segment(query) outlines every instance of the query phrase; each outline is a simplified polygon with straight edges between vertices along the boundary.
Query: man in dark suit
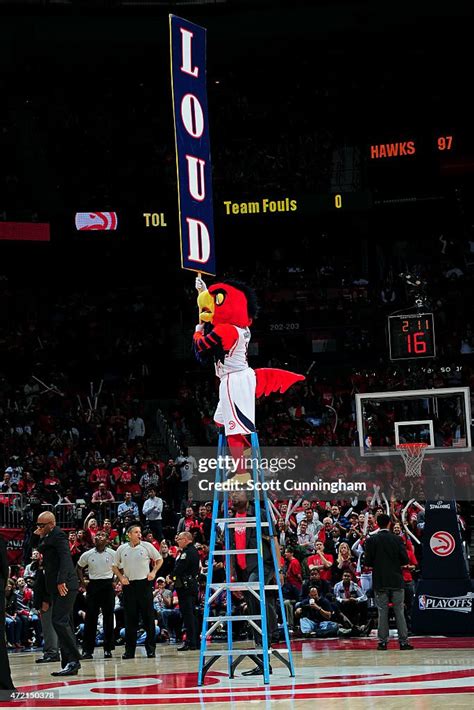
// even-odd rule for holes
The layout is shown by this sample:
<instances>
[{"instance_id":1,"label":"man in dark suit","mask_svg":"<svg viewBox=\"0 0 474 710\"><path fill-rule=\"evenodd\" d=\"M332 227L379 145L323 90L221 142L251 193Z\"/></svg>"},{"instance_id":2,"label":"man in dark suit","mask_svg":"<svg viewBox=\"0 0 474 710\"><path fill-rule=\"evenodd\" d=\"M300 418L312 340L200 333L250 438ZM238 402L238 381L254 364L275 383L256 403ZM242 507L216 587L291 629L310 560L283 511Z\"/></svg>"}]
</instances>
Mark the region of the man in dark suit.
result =
<instances>
[{"instance_id":1,"label":"man in dark suit","mask_svg":"<svg viewBox=\"0 0 474 710\"><path fill-rule=\"evenodd\" d=\"M63 676L76 675L80 667L80 655L76 642L72 617L74 605L79 586L79 582L70 551L66 534L57 526L54 515L48 511L39 515L35 532L41 539L39 549L43 557L46 591L52 602L43 601L42 606L42 611L47 611L51 602L52 606L52 623L57 635L61 654L62 670L51 674L55 676Z\"/></svg>"},{"instance_id":2,"label":"man in dark suit","mask_svg":"<svg viewBox=\"0 0 474 710\"><path fill-rule=\"evenodd\" d=\"M11 699L12 693L16 690L12 681L6 644L5 627L5 587L8 579L9 573L6 543L2 537L0 537L0 700L7 700Z\"/></svg>"},{"instance_id":3,"label":"man in dark suit","mask_svg":"<svg viewBox=\"0 0 474 710\"><path fill-rule=\"evenodd\" d=\"M375 598L378 609L378 650L387 650L387 644L389 636L389 625L388 621L389 609L389 603L392 601L398 633L398 638L401 650L412 650L413 646L408 643L408 633L404 613L404 582L401 567L409 564L409 560L405 546L400 537L393 534L388 530L390 519L388 515L382 513L377 516L378 532L369 536L365 544L364 553L364 565L373 568L372 575Z\"/></svg>"}]
</instances>

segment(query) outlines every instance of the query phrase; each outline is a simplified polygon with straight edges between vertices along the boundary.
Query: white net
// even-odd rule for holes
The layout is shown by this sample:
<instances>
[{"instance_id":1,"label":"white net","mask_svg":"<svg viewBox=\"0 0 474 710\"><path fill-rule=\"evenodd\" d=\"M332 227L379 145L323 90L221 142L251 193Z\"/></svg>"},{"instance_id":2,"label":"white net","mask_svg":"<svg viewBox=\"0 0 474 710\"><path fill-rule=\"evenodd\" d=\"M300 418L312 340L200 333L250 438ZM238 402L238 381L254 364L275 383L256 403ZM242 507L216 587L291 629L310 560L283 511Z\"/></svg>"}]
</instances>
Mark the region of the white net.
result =
<instances>
[{"instance_id":1,"label":"white net","mask_svg":"<svg viewBox=\"0 0 474 710\"><path fill-rule=\"evenodd\" d=\"M425 443L403 443L396 446L404 461L406 471L405 473L406 477L420 477L421 475L422 464L426 449L428 445Z\"/></svg>"}]
</instances>

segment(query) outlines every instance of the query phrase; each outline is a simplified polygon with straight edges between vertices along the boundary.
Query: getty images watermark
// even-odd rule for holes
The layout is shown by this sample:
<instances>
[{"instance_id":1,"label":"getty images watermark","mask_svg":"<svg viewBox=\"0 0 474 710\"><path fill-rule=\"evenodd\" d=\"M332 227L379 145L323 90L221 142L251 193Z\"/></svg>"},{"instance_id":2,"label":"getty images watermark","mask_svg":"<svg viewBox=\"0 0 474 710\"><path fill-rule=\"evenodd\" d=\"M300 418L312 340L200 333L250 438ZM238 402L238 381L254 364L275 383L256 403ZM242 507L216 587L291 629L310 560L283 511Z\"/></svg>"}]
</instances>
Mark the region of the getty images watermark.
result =
<instances>
[{"instance_id":1,"label":"getty images watermark","mask_svg":"<svg viewBox=\"0 0 474 710\"><path fill-rule=\"evenodd\" d=\"M196 468L195 475L189 484L196 500L209 493L241 490L265 492L287 495L295 495L314 494L321 498L325 494L329 497L341 497L359 495L364 496L367 490L367 483L363 481L351 480L343 476L326 476L315 471L315 459L308 449L285 449L272 447L263 449L261 457L246 455L234 458L229 454L216 456L213 449L195 449L189 453L195 459ZM219 480L216 481L216 471L219 471ZM259 475L253 475L254 469Z\"/></svg>"}]
</instances>

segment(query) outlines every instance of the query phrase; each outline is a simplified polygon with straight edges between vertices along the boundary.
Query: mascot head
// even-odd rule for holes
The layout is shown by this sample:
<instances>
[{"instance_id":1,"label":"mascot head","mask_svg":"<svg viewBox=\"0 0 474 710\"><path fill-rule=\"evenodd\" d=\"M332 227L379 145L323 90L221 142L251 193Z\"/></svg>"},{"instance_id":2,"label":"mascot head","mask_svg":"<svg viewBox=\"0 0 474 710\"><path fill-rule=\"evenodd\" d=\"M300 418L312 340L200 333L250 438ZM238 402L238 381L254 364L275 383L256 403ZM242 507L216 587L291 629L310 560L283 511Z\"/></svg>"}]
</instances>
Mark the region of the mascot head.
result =
<instances>
[{"instance_id":1,"label":"mascot head","mask_svg":"<svg viewBox=\"0 0 474 710\"><path fill-rule=\"evenodd\" d=\"M250 326L257 313L257 303L254 291L245 284L234 280L228 280L211 285L207 291L202 291L199 295L197 301L199 308L200 322L210 323L214 325L229 324L242 328Z\"/></svg>"}]
</instances>

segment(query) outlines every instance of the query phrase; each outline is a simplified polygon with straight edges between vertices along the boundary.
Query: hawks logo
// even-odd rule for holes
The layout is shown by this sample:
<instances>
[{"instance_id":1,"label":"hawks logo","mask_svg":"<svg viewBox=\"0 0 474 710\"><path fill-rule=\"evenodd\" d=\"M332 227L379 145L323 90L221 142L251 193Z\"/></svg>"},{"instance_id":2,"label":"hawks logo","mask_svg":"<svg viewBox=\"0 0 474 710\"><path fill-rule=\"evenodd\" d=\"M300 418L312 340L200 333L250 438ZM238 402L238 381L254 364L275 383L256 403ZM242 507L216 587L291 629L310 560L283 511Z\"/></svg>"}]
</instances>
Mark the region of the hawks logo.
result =
<instances>
[{"instance_id":1,"label":"hawks logo","mask_svg":"<svg viewBox=\"0 0 474 710\"><path fill-rule=\"evenodd\" d=\"M117 229L118 221L116 212L87 212L85 213L76 213L75 220L76 229L79 231L114 231Z\"/></svg>"},{"instance_id":2,"label":"hawks logo","mask_svg":"<svg viewBox=\"0 0 474 710\"><path fill-rule=\"evenodd\" d=\"M450 555L454 550L456 545L453 536L449 532L443 531L438 531L431 536L430 543L430 547L433 553L441 557L446 557Z\"/></svg>"}]
</instances>

